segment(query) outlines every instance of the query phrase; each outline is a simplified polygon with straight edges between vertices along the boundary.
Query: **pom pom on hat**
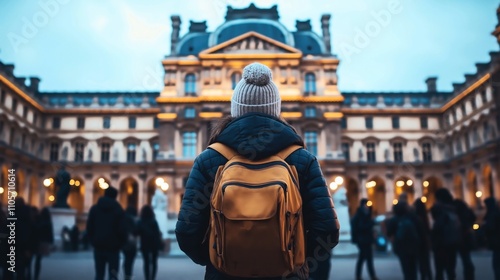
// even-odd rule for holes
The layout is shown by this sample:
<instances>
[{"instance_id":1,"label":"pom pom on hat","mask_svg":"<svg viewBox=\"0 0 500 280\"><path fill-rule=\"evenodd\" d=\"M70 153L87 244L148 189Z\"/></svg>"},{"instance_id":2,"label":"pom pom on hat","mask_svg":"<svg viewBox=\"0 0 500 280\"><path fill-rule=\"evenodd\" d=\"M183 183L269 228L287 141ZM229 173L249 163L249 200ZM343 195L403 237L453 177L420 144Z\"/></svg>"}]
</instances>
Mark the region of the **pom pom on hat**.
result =
<instances>
[{"instance_id":1,"label":"pom pom on hat","mask_svg":"<svg viewBox=\"0 0 500 280\"><path fill-rule=\"evenodd\" d=\"M270 69L264 65L259 63L252 63L244 68L243 77L243 79L247 82L245 83L261 86L267 85L272 79L272 73Z\"/></svg>"}]
</instances>

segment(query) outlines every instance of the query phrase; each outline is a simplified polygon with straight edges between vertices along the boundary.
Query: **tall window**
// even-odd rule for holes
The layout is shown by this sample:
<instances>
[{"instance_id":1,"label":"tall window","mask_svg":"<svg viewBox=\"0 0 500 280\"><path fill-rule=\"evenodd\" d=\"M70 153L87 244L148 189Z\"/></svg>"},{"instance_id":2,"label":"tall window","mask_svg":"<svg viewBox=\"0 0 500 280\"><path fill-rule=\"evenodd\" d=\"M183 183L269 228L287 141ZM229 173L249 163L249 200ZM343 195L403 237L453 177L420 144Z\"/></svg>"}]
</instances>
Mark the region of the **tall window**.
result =
<instances>
[{"instance_id":1,"label":"tall window","mask_svg":"<svg viewBox=\"0 0 500 280\"><path fill-rule=\"evenodd\" d=\"M475 146L479 145L480 143L479 135L478 130L477 126L476 128L475 126L472 130L472 145Z\"/></svg>"},{"instance_id":2,"label":"tall window","mask_svg":"<svg viewBox=\"0 0 500 280\"><path fill-rule=\"evenodd\" d=\"M59 144L57 143L51 143L50 146L50 161L55 162L53 161L58 161L59 151Z\"/></svg>"},{"instance_id":3,"label":"tall window","mask_svg":"<svg viewBox=\"0 0 500 280\"><path fill-rule=\"evenodd\" d=\"M110 161L110 150L111 144L109 143L102 143L101 146L101 162L105 162L106 163Z\"/></svg>"},{"instance_id":4,"label":"tall window","mask_svg":"<svg viewBox=\"0 0 500 280\"><path fill-rule=\"evenodd\" d=\"M151 160L155 161L157 158L160 150L160 146L158 142L154 142L152 146L153 148L153 159Z\"/></svg>"},{"instance_id":5,"label":"tall window","mask_svg":"<svg viewBox=\"0 0 500 280\"><path fill-rule=\"evenodd\" d=\"M315 118L317 116L317 112L316 108L312 106L308 106L307 108L306 106L305 113L305 117L308 118Z\"/></svg>"},{"instance_id":6,"label":"tall window","mask_svg":"<svg viewBox=\"0 0 500 280\"><path fill-rule=\"evenodd\" d=\"M78 117L77 120L77 129L84 129L85 127L85 117Z\"/></svg>"},{"instance_id":7,"label":"tall window","mask_svg":"<svg viewBox=\"0 0 500 280\"><path fill-rule=\"evenodd\" d=\"M159 127L159 120L156 116L153 120L153 126L155 129Z\"/></svg>"},{"instance_id":8,"label":"tall window","mask_svg":"<svg viewBox=\"0 0 500 280\"><path fill-rule=\"evenodd\" d=\"M462 118L463 118L467 115L465 103L463 101L460 105L461 110L462 114Z\"/></svg>"},{"instance_id":9,"label":"tall window","mask_svg":"<svg viewBox=\"0 0 500 280\"><path fill-rule=\"evenodd\" d=\"M471 106L472 110L476 110L477 108L476 100L476 96L472 96L471 100L470 98Z\"/></svg>"},{"instance_id":10,"label":"tall window","mask_svg":"<svg viewBox=\"0 0 500 280\"><path fill-rule=\"evenodd\" d=\"M401 128L400 127L400 121L399 116L393 116L392 119L392 128L397 129Z\"/></svg>"},{"instance_id":11,"label":"tall window","mask_svg":"<svg viewBox=\"0 0 500 280\"><path fill-rule=\"evenodd\" d=\"M425 116L421 116L420 119L420 125L422 129L427 129L428 127L428 118ZM445 116L445 119L447 119L447 116Z\"/></svg>"},{"instance_id":12,"label":"tall window","mask_svg":"<svg viewBox=\"0 0 500 280\"><path fill-rule=\"evenodd\" d=\"M13 98L12 101L12 110L15 114L17 110L17 103L18 105L17 100L18 99Z\"/></svg>"},{"instance_id":13,"label":"tall window","mask_svg":"<svg viewBox=\"0 0 500 280\"><path fill-rule=\"evenodd\" d=\"M12 127L11 126L9 137L9 144L13 146L14 146L15 134L15 129Z\"/></svg>"},{"instance_id":14,"label":"tall window","mask_svg":"<svg viewBox=\"0 0 500 280\"><path fill-rule=\"evenodd\" d=\"M136 127L136 117L129 117L129 129L135 129Z\"/></svg>"},{"instance_id":15,"label":"tall window","mask_svg":"<svg viewBox=\"0 0 500 280\"><path fill-rule=\"evenodd\" d=\"M457 109L455 108L456 109L452 109L453 121L455 124L457 121Z\"/></svg>"},{"instance_id":16,"label":"tall window","mask_svg":"<svg viewBox=\"0 0 500 280\"><path fill-rule=\"evenodd\" d=\"M52 120L52 128L55 129L60 129L61 120L60 117L53 117Z\"/></svg>"},{"instance_id":17,"label":"tall window","mask_svg":"<svg viewBox=\"0 0 500 280\"><path fill-rule=\"evenodd\" d=\"M344 141L341 145L341 147L344 157L347 162L350 161L350 147L349 143L345 142Z\"/></svg>"},{"instance_id":18,"label":"tall window","mask_svg":"<svg viewBox=\"0 0 500 280\"><path fill-rule=\"evenodd\" d=\"M317 156L318 154L317 131L306 131L305 134L305 143L307 150L313 154L313 155Z\"/></svg>"},{"instance_id":19,"label":"tall window","mask_svg":"<svg viewBox=\"0 0 500 280\"><path fill-rule=\"evenodd\" d=\"M37 124L37 119L38 115L35 113L33 113L33 121L32 122L35 127Z\"/></svg>"},{"instance_id":20,"label":"tall window","mask_svg":"<svg viewBox=\"0 0 500 280\"><path fill-rule=\"evenodd\" d=\"M460 138L457 138L456 141L456 148L457 154L461 154L463 152L462 149L462 142Z\"/></svg>"},{"instance_id":21,"label":"tall window","mask_svg":"<svg viewBox=\"0 0 500 280\"><path fill-rule=\"evenodd\" d=\"M184 111L184 117L187 118L195 118L196 116L196 112L195 108L190 107L186 107Z\"/></svg>"},{"instance_id":22,"label":"tall window","mask_svg":"<svg viewBox=\"0 0 500 280\"><path fill-rule=\"evenodd\" d=\"M368 129L373 129L373 117L369 116L370 117L365 117L365 127Z\"/></svg>"},{"instance_id":23,"label":"tall window","mask_svg":"<svg viewBox=\"0 0 500 280\"><path fill-rule=\"evenodd\" d=\"M185 76L185 95L188 96L196 96L196 78L195 74L191 73L190 73Z\"/></svg>"},{"instance_id":24,"label":"tall window","mask_svg":"<svg viewBox=\"0 0 500 280\"><path fill-rule=\"evenodd\" d=\"M469 151L471 147L470 144L470 136L468 132L466 132L464 133L465 143L465 152Z\"/></svg>"},{"instance_id":25,"label":"tall window","mask_svg":"<svg viewBox=\"0 0 500 280\"><path fill-rule=\"evenodd\" d=\"M431 162L432 160L432 148L431 143L427 142L426 142L422 144L422 157L424 162Z\"/></svg>"},{"instance_id":26,"label":"tall window","mask_svg":"<svg viewBox=\"0 0 500 280\"><path fill-rule=\"evenodd\" d=\"M74 161L77 162L81 162L83 161L84 153L84 143L78 142L75 145L75 156Z\"/></svg>"},{"instance_id":27,"label":"tall window","mask_svg":"<svg viewBox=\"0 0 500 280\"><path fill-rule=\"evenodd\" d=\"M105 116L104 118L103 116L103 128L105 129L109 129L110 127L110 118L109 116Z\"/></svg>"},{"instance_id":28,"label":"tall window","mask_svg":"<svg viewBox=\"0 0 500 280\"><path fill-rule=\"evenodd\" d=\"M23 113L23 118L26 119L28 114L28 108L25 104L25 106L23 106L23 112L22 115Z\"/></svg>"},{"instance_id":29,"label":"tall window","mask_svg":"<svg viewBox=\"0 0 500 280\"><path fill-rule=\"evenodd\" d=\"M24 150L26 147L25 148L26 142L26 136L24 133L21 135L21 139L20 148Z\"/></svg>"},{"instance_id":30,"label":"tall window","mask_svg":"<svg viewBox=\"0 0 500 280\"><path fill-rule=\"evenodd\" d=\"M4 90L0 88L0 104L3 104L1 105L5 104L6 94L5 90Z\"/></svg>"},{"instance_id":31,"label":"tall window","mask_svg":"<svg viewBox=\"0 0 500 280\"><path fill-rule=\"evenodd\" d=\"M342 117L341 120L341 128L343 129L347 129L347 121L346 117Z\"/></svg>"},{"instance_id":32,"label":"tall window","mask_svg":"<svg viewBox=\"0 0 500 280\"><path fill-rule=\"evenodd\" d=\"M394 162L402 162L403 160L403 155L402 146L403 146L401 142L396 142L398 143L394 143L393 146Z\"/></svg>"},{"instance_id":33,"label":"tall window","mask_svg":"<svg viewBox=\"0 0 500 280\"><path fill-rule=\"evenodd\" d=\"M190 131L188 132L183 132L182 136L183 152L183 157L186 158L192 158L196 157L196 155L197 133L195 132Z\"/></svg>"},{"instance_id":34,"label":"tall window","mask_svg":"<svg viewBox=\"0 0 500 280\"><path fill-rule=\"evenodd\" d=\"M488 122L484 122L483 125L483 141L486 142L489 140L490 128L490 127Z\"/></svg>"},{"instance_id":35,"label":"tall window","mask_svg":"<svg viewBox=\"0 0 500 280\"><path fill-rule=\"evenodd\" d=\"M232 89L234 90L236 86L241 79L241 73L239 72L235 72L233 73L232 73L231 77Z\"/></svg>"},{"instance_id":36,"label":"tall window","mask_svg":"<svg viewBox=\"0 0 500 280\"><path fill-rule=\"evenodd\" d=\"M486 92L484 89L481 93L481 99L483 104L486 104L487 103L487 99Z\"/></svg>"},{"instance_id":37,"label":"tall window","mask_svg":"<svg viewBox=\"0 0 500 280\"><path fill-rule=\"evenodd\" d=\"M306 73L305 76L305 82L304 95L308 96L309 95L316 95L316 81L315 74L313 73Z\"/></svg>"},{"instance_id":38,"label":"tall window","mask_svg":"<svg viewBox=\"0 0 500 280\"><path fill-rule=\"evenodd\" d=\"M375 144L374 142L370 142L366 144L367 150L367 162L374 162L376 161L376 157Z\"/></svg>"},{"instance_id":39,"label":"tall window","mask_svg":"<svg viewBox=\"0 0 500 280\"><path fill-rule=\"evenodd\" d=\"M127 162L132 163L136 161L136 144L134 143L128 143L127 146Z\"/></svg>"}]
</instances>

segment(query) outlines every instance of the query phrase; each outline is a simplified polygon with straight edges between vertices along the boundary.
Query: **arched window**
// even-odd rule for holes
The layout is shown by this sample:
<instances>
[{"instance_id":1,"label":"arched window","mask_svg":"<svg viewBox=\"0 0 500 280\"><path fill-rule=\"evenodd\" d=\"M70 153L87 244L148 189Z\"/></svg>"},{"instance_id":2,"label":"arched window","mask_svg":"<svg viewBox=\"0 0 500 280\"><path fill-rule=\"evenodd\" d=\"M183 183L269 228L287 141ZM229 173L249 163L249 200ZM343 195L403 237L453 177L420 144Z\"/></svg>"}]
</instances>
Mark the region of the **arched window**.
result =
<instances>
[{"instance_id":1,"label":"arched window","mask_svg":"<svg viewBox=\"0 0 500 280\"><path fill-rule=\"evenodd\" d=\"M305 143L307 150L313 154L313 155L317 156L318 148L318 135L317 131L306 131L305 134Z\"/></svg>"},{"instance_id":2,"label":"arched window","mask_svg":"<svg viewBox=\"0 0 500 280\"><path fill-rule=\"evenodd\" d=\"M195 74L191 73L190 73L185 76L185 95L188 96L196 96L196 78Z\"/></svg>"},{"instance_id":3,"label":"arched window","mask_svg":"<svg viewBox=\"0 0 500 280\"><path fill-rule=\"evenodd\" d=\"M234 72L233 74L232 72L231 79L232 89L234 90L236 86L241 79L241 73L239 72Z\"/></svg>"},{"instance_id":4,"label":"arched window","mask_svg":"<svg viewBox=\"0 0 500 280\"><path fill-rule=\"evenodd\" d=\"M316 81L315 74L310 72L305 74L305 84L304 95L308 96L309 95L316 95Z\"/></svg>"},{"instance_id":5,"label":"arched window","mask_svg":"<svg viewBox=\"0 0 500 280\"><path fill-rule=\"evenodd\" d=\"M197 135L197 133L193 131L185 131L187 132L183 132L182 136L183 152L183 158L195 158L196 156Z\"/></svg>"}]
</instances>

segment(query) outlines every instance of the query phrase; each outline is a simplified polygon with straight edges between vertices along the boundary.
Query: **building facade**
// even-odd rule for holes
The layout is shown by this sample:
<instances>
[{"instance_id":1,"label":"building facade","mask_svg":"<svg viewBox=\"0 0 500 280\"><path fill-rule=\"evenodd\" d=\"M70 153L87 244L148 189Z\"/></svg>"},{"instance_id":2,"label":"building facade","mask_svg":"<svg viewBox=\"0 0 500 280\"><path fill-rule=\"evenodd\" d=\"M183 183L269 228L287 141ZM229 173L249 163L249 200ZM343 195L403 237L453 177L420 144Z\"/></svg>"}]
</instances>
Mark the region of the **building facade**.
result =
<instances>
[{"instance_id":1,"label":"building facade","mask_svg":"<svg viewBox=\"0 0 500 280\"><path fill-rule=\"evenodd\" d=\"M477 73L465 75L465 82L455 85L452 92L438 92L435 77L427 78L427 92L340 92L337 86L339 60L330 46L330 15L321 16L322 35L313 33L310 21L297 21L296 30L291 31L280 22L277 6L263 9L251 5L243 9L228 8L225 22L213 31L207 31L206 22L190 22L189 32L180 37L181 18L172 15L171 52L162 62L165 72L163 89L159 92L42 92L38 90L39 77L15 77L13 65L0 63L0 149L1 181L0 198L4 206L7 199L9 169L15 169L17 194L32 204L39 207L51 205L56 191L53 181L56 172L63 164L72 176L69 203L83 218L108 185L118 187L120 204L138 208L150 202L156 188L161 187L168 196L170 214L174 217L180 207L185 182L195 157L206 147L212 128L220 118L229 115L232 90L240 79L243 67L255 60L270 66L282 99L282 116L295 127L303 137L308 149L317 156L333 193L338 186L334 183L336 176L342 176L352 214L360 197L367 197L378 215L387 212L404 191L411 200L421 197L430 206L434 201L433 192L439 188L448 188L457 197L462 198L480 212L483 198L490 196L500 197L500 137L499 52L491 53L490 62L477 64ZM500 39L500 26L492 34ZM258 140L265 144L265 135L259 135Z\"/></svg>"}]
</instances>

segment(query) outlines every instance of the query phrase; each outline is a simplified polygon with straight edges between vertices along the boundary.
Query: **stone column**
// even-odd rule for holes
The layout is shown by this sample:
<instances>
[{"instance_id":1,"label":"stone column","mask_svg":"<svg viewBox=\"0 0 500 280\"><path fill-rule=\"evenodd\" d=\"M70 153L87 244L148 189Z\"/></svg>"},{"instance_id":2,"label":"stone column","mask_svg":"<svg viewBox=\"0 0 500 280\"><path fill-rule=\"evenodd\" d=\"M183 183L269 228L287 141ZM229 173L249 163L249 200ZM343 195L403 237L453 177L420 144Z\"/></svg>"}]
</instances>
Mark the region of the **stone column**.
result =
<instances>
[{"instance_id":1,"label":"stone column","mask_svg":"<svg viewBox=\"0 0 500 280\"><path fill-rule=\"evenodd\" d=\"M363 198L368 198L368 195L366 187L367 179L367 178L366 174L361 173L358 175L358 179L360 183L360 199Z\"/></svg>"},{"instance_id":2,"label":"stone column","mask_svg":"<svg viewBox=\"0 0 500 280\"><path fill-rule=\"evenodd\" d=\"M386 194L385 192L386 213L392 211L392 208L394 199L398 199L395 195L395 186L394 177L392 173L388 173L386 174L385 185Z\"/></svg>"},{"instance_id":3,"label":"stone column","mask_svg":"<svg viewBox=\"0 0 500 280\"><path fill-rule=\"evenodd\" d=\"M84 181L83 183L85 187L84 202L84 212L88 212L90 209L93 203L93 197L94 193L93 190L92 173L86 173L84 176Z\"/></svg>"},{"instance_id":4,"label":"stone column","mask_svg":"<svg viewBox=\"0 0 500 280\"><path fill-rule=\"evenodd\" d=\"M417 172L416 174L415 172L415 178L413 183L414 195L414 199L418 198L423 196L423 175L421 172ZM414 203L412 202L414 201L409 201L410 204Z\"/></svg>"},{"instance_id":5,"label":"stone column","mask_svg":"<svg viewBox=\"0 0 500 280\"><path fill-rule=\"evenodd\" d=\"M175 134L176 130L175 125L173 122L161 122L160 125L159 134L160 152L170 155L170 154L174 155L175 153Z\"/></svg>"}]
</instances>

